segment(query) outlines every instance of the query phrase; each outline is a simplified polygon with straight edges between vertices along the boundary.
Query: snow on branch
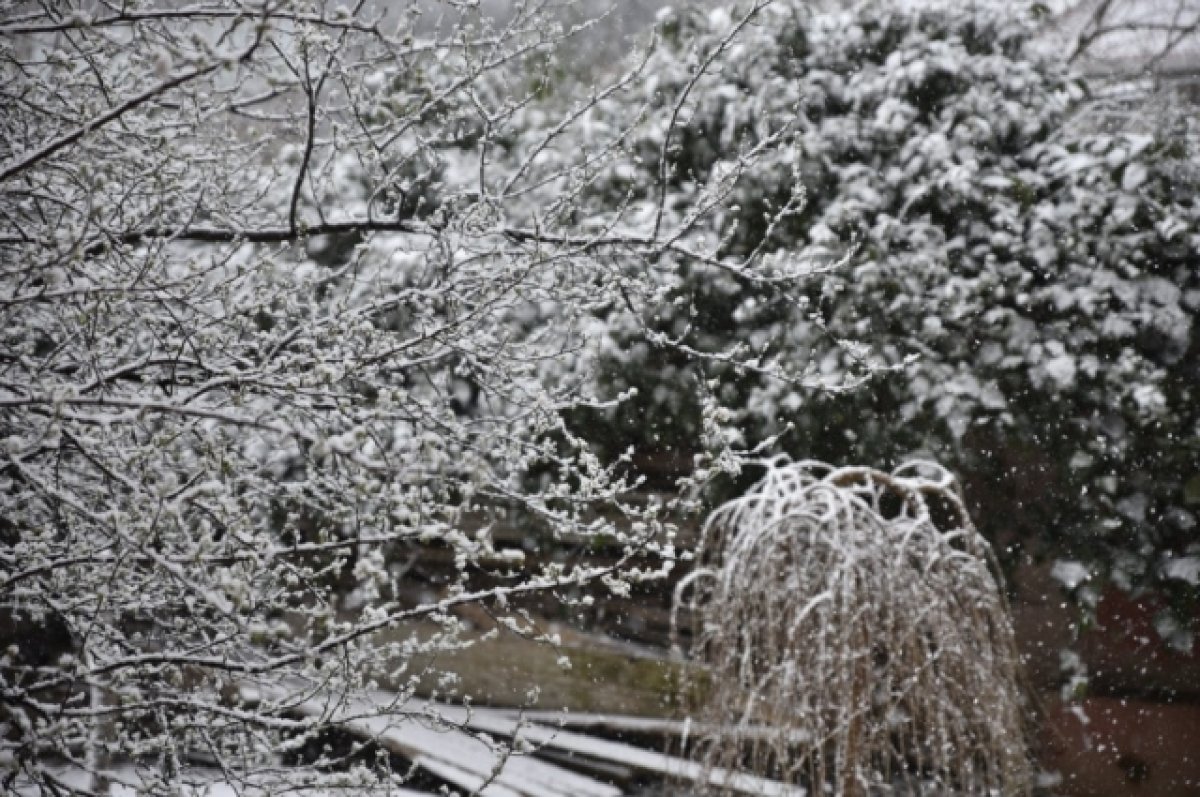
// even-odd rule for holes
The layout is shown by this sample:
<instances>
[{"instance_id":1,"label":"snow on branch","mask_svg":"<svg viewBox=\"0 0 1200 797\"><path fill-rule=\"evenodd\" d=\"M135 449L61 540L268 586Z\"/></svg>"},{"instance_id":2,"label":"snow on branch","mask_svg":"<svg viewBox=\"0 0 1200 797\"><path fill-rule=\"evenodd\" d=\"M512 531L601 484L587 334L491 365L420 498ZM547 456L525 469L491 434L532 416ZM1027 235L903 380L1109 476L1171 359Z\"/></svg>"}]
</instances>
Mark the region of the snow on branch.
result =
<instances>
[{"instance_id":1,"label":"snow on branch","mask_svg":"<svg viewBox=\"0 0 1200 797\"><path fill-rule=\"evenodd\" d=\"M596 379L612 325L634 326L657 310L663 285L682 262L735 275L781 295L811 269L732 258L688 232L728 203L730 178L706 193L695 211L648 217L595 211L582 197L653 121L639 114L613 122L599 105L647 90L647 56L586 88L554 78L589 21L568 22L551 1L514 3L504 18L488 18L475 3L405 4L219 0L97 5L92 15L31 6L0 12L0 565L0 760L16 764L0 787L54 793L57 766L80 769L98 794L118 767L135 767L146 794L175 794L195 766L217 766L231 785L275 793L330 784L362 794L394 792L407 774L379 764L299 756L338 730L336 717L298 718L285 707L245 703L238 685L296 684L353 699L380 684L404 698L439 676L414 663L476 643L459 613L482 605L505 628L548 644L528 606L565 599L594 583L619 592L671 569L675 528L661 502L645 502L627 456L604 458L578 428L579 414L624 404L634 391L607 392Z\"/></svg>"},{"instance_id":2,"label":"snow on branch","mask_svg":"<svg viewBox=\"0 0 1200 797\"><path fill-rule=\"evenodd\" d=\"M820 794L825 783L841 795L864 795L879 787L904 786L919 793L1028 794L1031 778L1019 662L1005 599L989 546L974 529L952 475L937 465L917 461L889 473L862 467L833 468L818 462L773 460L762 480L745 495L720 507L704 526L700 566L677 592L676 610L689 609L694 619L693 655L706 669L693 686L704 728L687 741L688 754L714 768L748 763L757 774L801 784Z\"/></svg>"}]
</instances>

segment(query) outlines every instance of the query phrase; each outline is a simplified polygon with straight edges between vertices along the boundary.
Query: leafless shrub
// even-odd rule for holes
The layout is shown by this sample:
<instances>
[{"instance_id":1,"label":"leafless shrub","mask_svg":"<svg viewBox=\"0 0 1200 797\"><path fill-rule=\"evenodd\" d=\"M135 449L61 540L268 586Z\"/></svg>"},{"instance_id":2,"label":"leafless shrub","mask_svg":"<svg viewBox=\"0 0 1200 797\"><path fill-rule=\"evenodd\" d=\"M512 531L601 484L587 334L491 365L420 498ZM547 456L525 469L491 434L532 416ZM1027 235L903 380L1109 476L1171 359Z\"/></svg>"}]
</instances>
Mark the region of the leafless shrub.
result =
<instances>
[{"instance_id":1,"label":"leafless shrub","mask_svg":"<svg viewBox=\"0 0 1200 797\"><path fill-rule=\"evenodd\" d=\"M838 794L899 793L1027 794L1032 773L1026 747L1026 716L1013 633L990 547L974 528L952 475L937 465L913 462L890 474L866 468L835 468L815 462L772 463L765 477L748 494L719 508L706 524L701 541L701 566L679 586L676 608L691 607L697 622L692 654L706 665L710 682L696 701L700 732L684 743L689 754L711 767L740 768Z\"/></svg>"}]
</instances>

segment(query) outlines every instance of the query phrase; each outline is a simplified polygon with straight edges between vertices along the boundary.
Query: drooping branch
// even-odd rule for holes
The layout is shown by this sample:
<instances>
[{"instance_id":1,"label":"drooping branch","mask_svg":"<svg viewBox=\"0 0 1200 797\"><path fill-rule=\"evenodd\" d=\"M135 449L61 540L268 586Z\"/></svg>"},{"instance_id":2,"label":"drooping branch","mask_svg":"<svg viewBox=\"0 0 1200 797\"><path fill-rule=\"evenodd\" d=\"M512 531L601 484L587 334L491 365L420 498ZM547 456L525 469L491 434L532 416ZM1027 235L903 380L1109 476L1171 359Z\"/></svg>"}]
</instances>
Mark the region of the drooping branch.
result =
<instances>
[{"instance_id":1,"label":"drooping branch","mask_svg":"<svg viewBox=\"0 0 1200 797\"><path fill-rule=\"evenodd\" d=\"M926 792L1029 794L1032 784L1020 667L1006 601L990 547L975 530L952 476L930 463L911 463L889 474L867 468L833 468L822 463L773 460L763 480L742 497L720 507L703 527L697 576L683 582L675 604L691 609L695 633L693 654L708 670L695 707L711 728L688 741L693 754L714 768L748 760L756 771L797 783L819 793L831 787L844 796L867 794L880 787ZM774 729L771 734L745 732L763 726Z\"/></svg>"}]
</instances>

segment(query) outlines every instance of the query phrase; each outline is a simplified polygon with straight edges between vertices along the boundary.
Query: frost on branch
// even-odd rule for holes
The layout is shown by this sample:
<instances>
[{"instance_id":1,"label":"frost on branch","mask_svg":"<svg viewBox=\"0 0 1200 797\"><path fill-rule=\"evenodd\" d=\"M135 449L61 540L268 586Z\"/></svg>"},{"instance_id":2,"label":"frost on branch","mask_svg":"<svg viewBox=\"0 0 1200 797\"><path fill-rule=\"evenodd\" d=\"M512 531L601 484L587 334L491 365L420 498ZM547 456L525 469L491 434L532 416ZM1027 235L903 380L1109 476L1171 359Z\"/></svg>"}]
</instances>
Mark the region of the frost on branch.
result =
<instances>
[{"instance_id":1,"label":"frost on branch","mask_svg":"<svg viewBox=\"0 0 1200 797\"><path fill-rule=\"evenodd\" d=\"M439 680L414 664L472 643L458 613L465 604L485 607L503 628L541 638L527 606L595 581L617 591L655 572L634 560L670 544L660 507L636 498L626 462L603 462L568 423L574 413L607 405L591 386L606 323L648 313L657 287L641 266L711 258L711 250L678 251L683 222L615 218L602 231L586 224L578 198L631 132L613 127L598 144L572 132L601 99L645 82L640 63L590 93L540 105L544 83L586 23L564 25L551 2L515 3L502 21L474 12L475 3L212 2L99 4L95 14L63 17L50 7L0 11L0 349L0 759L16 765L0 782L55 793L54 765L81 769L100 793L111 763L137 767L143 794L175 794L201 779L196 767L216 767L233 788L278 792L335 781L361 794L394 788L403 773L321 748L337 715L297 716L297 705L351 702L379 684L396 692L398 708L420 683ZM527 560L492 533L515 527L534 548ZM562 563L536 551L566 544L583 552ZM412 564L424 555L445 564L434 578ZM589 558L594 541L608 541L608 559Z\"/></svg>"},{"instance_id":2,"label":"frost on branch","mask_svg":"<svg viewBox=\"0 0 1200 797\"><path fill-rule=\"evenodd\" d=\"M974 529L952 475L937 465L913 462L889 474L873 469L776 460L754 489L717 509L703 529L701 567L679 586L676 609L691 609L694 621L693 654L707 669L696 689L700 732L687 742L689 754L712 768L750 765L756 773L809 786L828 785L841 795L862 795L879 786L903 786L915 793L1028 794L1031 784L1019 666L1008 611L989 545Z\"/></svg>"}]
</instances>

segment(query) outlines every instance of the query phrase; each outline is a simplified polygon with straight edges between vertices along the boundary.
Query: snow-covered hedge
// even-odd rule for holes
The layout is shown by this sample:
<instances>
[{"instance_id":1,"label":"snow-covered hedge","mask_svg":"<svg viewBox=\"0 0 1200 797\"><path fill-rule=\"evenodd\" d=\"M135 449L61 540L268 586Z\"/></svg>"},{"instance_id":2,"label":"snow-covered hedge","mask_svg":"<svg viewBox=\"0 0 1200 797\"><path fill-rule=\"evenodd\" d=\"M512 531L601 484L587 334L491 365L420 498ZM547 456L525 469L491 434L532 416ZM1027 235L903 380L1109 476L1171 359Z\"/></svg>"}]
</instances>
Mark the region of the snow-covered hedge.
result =
<instances>
[{"instance_id":1,"label":"snow-covered hedge","mask_svg":"<svg viewBox=\"0 0 1200 797\"><path fill-rule=\"evenodd\" d=\"M730 24L725 12L664 15L650 70L660 78L639 98L605 107L612 120L640 112L655 122L605 174L594 197L597 220L654 216L684 220L715 190L733 192L731 210L692 227L685 240L720 240L726 256L771 264L808 263L818 272L799 295L765 297L756 282L718 268L671 271L670 298L646 322L677 343L719 354L743 345L763 363L807 368L808 384L844 385L871 365L893 369L857 391L809 390L708 361L701 372L672 346L656 347L615 332L607 378L613 389L639 387L639 400L600 420L608 440L652 451L668 446L701 448L705 395L742 408L734 423L749 445L794 425L784 444L796 454L886 466L913 452L933 454L963 474L984 530L1002 541L1046 539L1056 555L1091 562L1125 587L1151 583L1196 595L1179 562L1195 561L1200 479L1199 349L1195 318L1200 306L1200 176L1192 158L1196 130L1090 131L1076 120L1088 90L1061 65L1026 53L1030 28L1011 10L902 9L872 1L840 13L814 14L801 2L778 2L758 14L727 47L716 34ZM674 99L693 80L684 104ZM764 148L748 166L743 154Z\"/></svg>"}]
</instances>

